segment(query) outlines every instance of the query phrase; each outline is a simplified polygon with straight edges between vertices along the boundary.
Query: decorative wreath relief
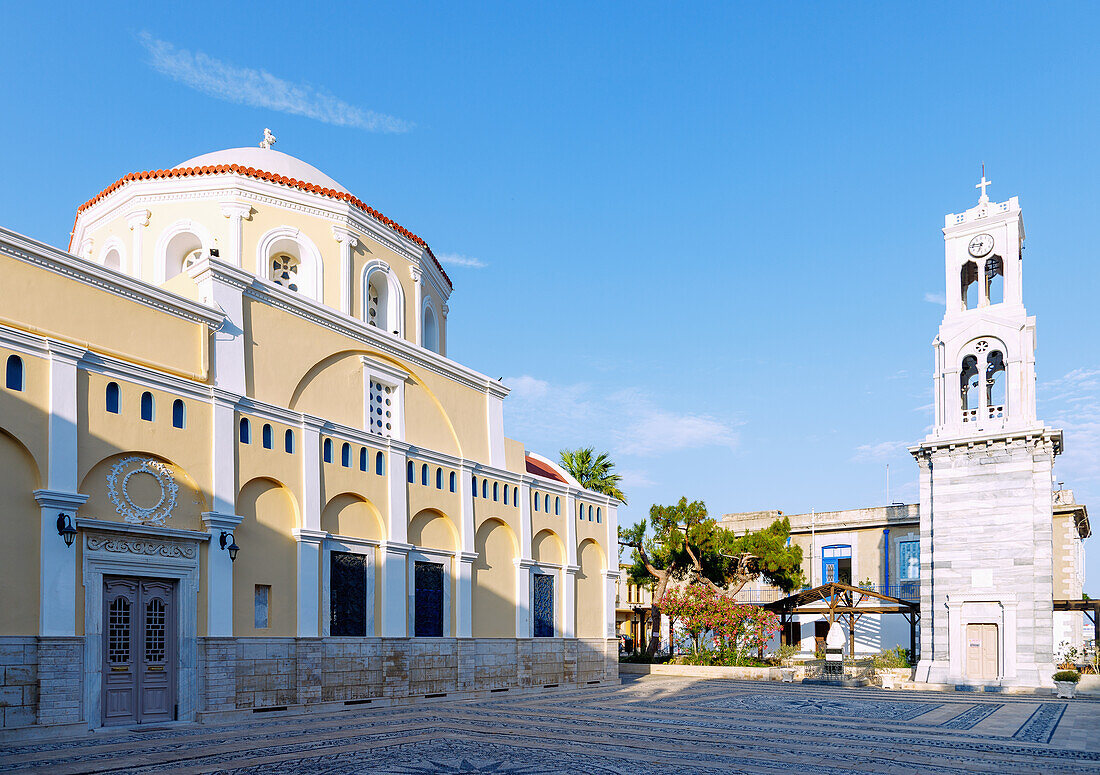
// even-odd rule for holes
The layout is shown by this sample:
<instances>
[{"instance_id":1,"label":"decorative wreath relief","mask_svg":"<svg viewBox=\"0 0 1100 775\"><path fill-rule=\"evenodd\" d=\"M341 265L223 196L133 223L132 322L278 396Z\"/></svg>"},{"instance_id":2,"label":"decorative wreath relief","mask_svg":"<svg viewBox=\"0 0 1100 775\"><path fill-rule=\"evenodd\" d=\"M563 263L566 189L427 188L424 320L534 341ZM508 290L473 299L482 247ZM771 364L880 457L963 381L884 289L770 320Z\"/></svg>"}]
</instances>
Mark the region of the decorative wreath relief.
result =
<instances>
[{"instance_id":1,"label":"decorative wreath relief","mask_svg":"<svg viewBox=\"0 0 1100 775\"><path fill-rule=\"evenodd\" d=\"M118 513L124 516L127 522L163 526L176 505L178 486L168 466L154 459L135 456L130 456L120 460L112 467L108 477L108 493ZM134 477L152 476L159 485L159 497L152 505L138 505L129 489Z\"/></svg>"}]
</instances>

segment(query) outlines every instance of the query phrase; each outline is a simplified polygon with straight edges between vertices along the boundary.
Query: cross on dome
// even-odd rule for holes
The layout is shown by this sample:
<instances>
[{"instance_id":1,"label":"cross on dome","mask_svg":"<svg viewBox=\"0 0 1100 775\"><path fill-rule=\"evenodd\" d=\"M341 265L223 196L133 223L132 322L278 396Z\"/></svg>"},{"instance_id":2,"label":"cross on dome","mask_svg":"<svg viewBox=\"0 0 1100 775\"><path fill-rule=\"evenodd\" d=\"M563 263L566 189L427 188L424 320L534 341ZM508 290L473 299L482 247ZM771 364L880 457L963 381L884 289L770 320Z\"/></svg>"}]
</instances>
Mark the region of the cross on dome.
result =
<instances>
[{"instance_id":1,"label":"cross on dome","mask_svg":"<svg viewBox=\"0 0 1100 775\"><path fill-rule=\"evenodd\" d=\"M986 188L993 182L987 180L985 176L984 163L982 165L982 174L981 181L974 188L981 188L981 195L979 201L981 203L989 202L989 198L986 192Z\"/></svg>"},{"instance_id":2,"label":"cross on dome","mask_svg":"<svg viewBox=\"0 0 1100 775\"><path fill-rule=\"evenodd\" d=\"M270 149L272 145L276 143L276 138L269 128L264 128L264 135L263 140L259 143L259 147L266 150Z\"/></svg>"}]
</instances>

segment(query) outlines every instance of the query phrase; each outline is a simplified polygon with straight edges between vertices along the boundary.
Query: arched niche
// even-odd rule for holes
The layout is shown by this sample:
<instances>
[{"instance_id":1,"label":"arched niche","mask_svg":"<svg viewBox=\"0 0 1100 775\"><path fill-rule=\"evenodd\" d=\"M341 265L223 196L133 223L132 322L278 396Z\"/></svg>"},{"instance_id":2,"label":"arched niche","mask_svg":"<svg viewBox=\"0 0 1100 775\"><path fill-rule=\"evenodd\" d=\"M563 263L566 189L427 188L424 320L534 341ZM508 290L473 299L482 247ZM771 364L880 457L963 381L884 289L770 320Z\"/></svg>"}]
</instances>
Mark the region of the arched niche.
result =
<instances>
[{"instance_id":1,"label":"arched niche","mask_svg":"<svg viewBox=\"0 0 1100 775\"><path fill-rule=\"evenodd\" d=\"M408 541L415 546L450 552L456 551L458 547L458 533L452 521L441 512L434 509L425 509L417 514L410 522L408 530Z\"/></svg>"},{"instance_id":2,"label":"arched niche","mask_svg":"<svg viewBox=\"0 0 1100 775\"><path fill-rule=\"evenodd\" d=\"M235 540L240 548L233 566L233 631L235 636L293 637L296 633L297 545L292 532L299 522L297 503L291 491L278 481L267 478L254 478L242 487L237 498L237 512L243 519L234 531ZM266 610L259 610L266 598ZM266 627L256 626L265 623Z\"/></svg>"},{"instance_id":3,"label":"arched niche","mask_svg":"<svg viewBox=\"0 0 1100 775\"><path fill-rule=\"evenodd\" d=\"M367 263L362 270L360 291L362 302L362 318L368 325L372 325L390 335L404 336L404 315L405 303L404 292L396 273L384 260L376 259Z\"/></svg>"},{"instance_id":4,"label":"arched niche","mask_svg":"<svg viewBox=\"0 0 1100 775\"><path fill-rule=\"evenodd\" d=\"M478 556L473 565L473 604L472 633L474 637L489 637L512 638L516 633L516 611L515 596L517 571L514 561L518 555L518 544L512 530L503 522L497 519L486 519L475 533L475 550Z\"/></svg>"},{"instance_id":5,"label":"arched niche","mask_svg":"<svg viewBox=\"0 0 1100 775\"><path fill-rule=\"evenodd\" d=\"M576 633L578 638L605 638L604 625L604 606L605 598L603 574L606 564L603 551L597 542L587 538L578 549L578 562L580 569L576 577Z\"/></svg>"},{"instance_id":6,"label":"arched niche","mask_svg":"<svg viewBox=\"0 0 1100 775\"><path fill-rule=\"evenodd\" d=\"M194 261L208 254L213 244L213 240L208 230L199 223L189 219L182 219L174 223L161 232L154 249L154 282L161 283L179 274ZM135 267L135 273L141 277L141 267Z\"/></svg>"},{"instance_id":7,"label":"arched niche","mask_svg":"<svg viewBox=\"0 0 1100 775\"><path fill-rule=\"evenodd\" d=\"M556 565L561 566L564 561L564 551L562 541L555 532L545 529L538 532L532 540L532 557L538 564Z\"/></svg>"},{"instance_id":8,"label":"arched niche","mask_svg":"<svg viewBox=\"0 0 1100 775\"><path fill-rule=\"evenodd\" d=\"M85 476L78 491L90 497L80 510L80 514L90 518L168 528L205 531L201 516L202 512L208 510L206 495L186 471L166 458L143 451L128 451L109 456L96 463Z\"/></svg>"},{"instance_id":9,"label":"arched niche","mask_svg":"<svg viewBox=\"0 0 1100 775\"><path fill-rule=\"evenodd\" d=\"M331 498L321 514L321 529L335 536L382 541L385 537L384 521L378 509L371 501L353 493L344 493Z\"/></svg>"},{"instance_id":10,"label":"arched niche","mask_svg":"<svg viewBox=\"0 0 1100 775\"><path fill-rule=\"evenodd\" d=\"M125 247L122 241L116 237L111 237L106 241L101 249L98 261L103 266L120 272L124 271L125 261Z\"/></svg>"},{"instance_id":11,"label":"arched niche","mask_svg":"<svg viewBox=\"0 0 1100 775\"><path fill-rule=\"evenodd\" d=\"M286 289L323 303L323 263L320 251L312 240L297 228L282 225L265 233L258 242L255 274Z\"/></svg>"},{"instance_id":12,"label":"arched niche","mask_svg":"<svg viewBox=\"0 0 1100 775\"><path fill-rule=\"evenodd\" d=\"M440 351L439 341L440 343L438 319L430 296L425 295L422 312L421 337L421 344L424 348L437 353Z\"/></svg>"},{"instance_id":13,"label":"arched niche","mask_svg":"<svg viewBox=\"0 0 1100 775\"><path fill-rule=\"evenodd\" d=\"M38 613L40 573L39 567L41 531L41 512L32 492L40 486L39 472L32 455L22 443L4 431L0 429L0 500L4 505L4 540L0 542L0 567L12 583L0 584L0 634L30 636L38 635ZM62 538L55 533L52 537L61 543Z\"/></svg>"}]
</instances>

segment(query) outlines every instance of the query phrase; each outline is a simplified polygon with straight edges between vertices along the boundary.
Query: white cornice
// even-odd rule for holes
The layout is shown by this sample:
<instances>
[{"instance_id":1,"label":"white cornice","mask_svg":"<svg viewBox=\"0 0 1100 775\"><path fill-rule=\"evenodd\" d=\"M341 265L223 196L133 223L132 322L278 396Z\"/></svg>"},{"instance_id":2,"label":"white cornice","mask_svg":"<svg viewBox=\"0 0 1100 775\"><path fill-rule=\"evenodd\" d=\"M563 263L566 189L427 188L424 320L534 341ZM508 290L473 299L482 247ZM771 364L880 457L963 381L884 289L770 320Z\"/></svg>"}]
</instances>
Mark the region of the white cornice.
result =
<instances>
[{"instance_id":1,"label":"white cornice","mask_svg":"<svg viewBox=\"0 0 1100 775\"><path fill-rule=\"evenodd\" d=\"M990 447L999 442L1010 443L1014 441L1029 442L1037 440L1053 443L1056 455L1063 451L1063 431L1059 429L1051 429L1044 426L1031 428L1013 431L1003 430L963 437L938 439L927 438L919 444L907 448L909 453L915 457L926 455L942 450L967 449Z\"/></svg>"},{"instance_id":2,"label":"white cornice","mask_svg":"<svg viewBox=\"0 0 1100 775\"><path fill-rule=\"evenodd\" d=\"M213 327L219 326L223 318L221 314L205 306L168 292L142 281L101 266L4 228L0 226L0 253L115 294L178 317Z\"/></svg>"}]
</instances>

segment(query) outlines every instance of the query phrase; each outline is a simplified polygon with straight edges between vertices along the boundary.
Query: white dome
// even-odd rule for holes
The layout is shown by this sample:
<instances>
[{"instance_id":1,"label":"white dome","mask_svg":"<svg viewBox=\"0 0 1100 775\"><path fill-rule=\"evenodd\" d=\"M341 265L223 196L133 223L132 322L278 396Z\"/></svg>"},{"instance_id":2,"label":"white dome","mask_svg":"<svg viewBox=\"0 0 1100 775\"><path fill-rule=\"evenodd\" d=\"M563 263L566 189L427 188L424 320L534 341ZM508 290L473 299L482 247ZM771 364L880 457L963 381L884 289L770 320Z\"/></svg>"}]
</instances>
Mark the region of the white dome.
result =
<instances>
[{"instance_id":1,"label":"white dome","mask_svg":"<svg viewBox=\"0 0 1100 775\"><path fill-rule=\"evenodd\" d=\"M245 167L250 167L274 174L350 194L348 190L330 177L311 165L294 157L276 150L256 147L243 147L212 152L198 156L178 164L174 169L235 164Z\"/></svg>"}]
</instances>

